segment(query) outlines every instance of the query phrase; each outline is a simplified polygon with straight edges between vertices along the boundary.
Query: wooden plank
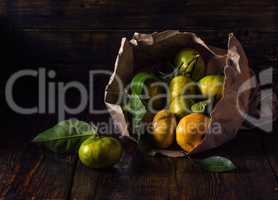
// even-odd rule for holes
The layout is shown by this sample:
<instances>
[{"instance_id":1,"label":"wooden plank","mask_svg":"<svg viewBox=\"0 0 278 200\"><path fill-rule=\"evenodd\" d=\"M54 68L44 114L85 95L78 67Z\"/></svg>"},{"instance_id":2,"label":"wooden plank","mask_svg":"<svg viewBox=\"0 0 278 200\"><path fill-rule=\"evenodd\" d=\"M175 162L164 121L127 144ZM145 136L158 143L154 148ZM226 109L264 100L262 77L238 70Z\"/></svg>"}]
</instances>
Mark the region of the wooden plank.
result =
<instances>
[{"instance_id":1,"label":"wooden plank","mask_svg":"<svg viewBox=\"0 0 278 200\"><path fill-rule=\"evenodd\" d=\"M278 194L275 190L277 183L263 151L261 144L261 137L257 133L245 131L240 133L238 137L234 140L217 149L199 156L200 158L213 155L219 155L224 156L232 160L239 168L239 170L235 172L218 174L203 172L194 165L189 165L185 163L188 161L180 160L177 161L177 170L176 174L180 197L180 199L235 199L274 199L278 198Z\"/></svg>"},{"instance_id":2,"label":"wooden plank","mask_svg":"<svg viewBox=\"0 0 278 200\"><path fill-rule=\"evenodd\" d=\"M231 30L248 28L258 30L272 31L277 30L277 2L273 0L269 0L255 3L251 0L237 1L230 2L224 1L214 0L207 2L201 0L195 1L172 1L168 0L142 1L138 4L125 0L120 2L114 1L96 1L92 0L78 1L73 0L56 2L49 0L34 0L28 1L20 0L18 1L10 1L5 4L0 5L3 13L5 13L9 21L17 27L24 28L54 28L58 29L62 28L85 29L107 29L111 30L128 29L132 27L136 29L156 28L163 29L189 28L198 27L200 30L208 28L229 29Z\"/></svg>"},{"instance_id":3,"label":"wooden plank","mask_svg":"<svg viewBox=\"0 0 278 200\"><path fill-rule=\"evenodd\" d=\"M10 144L6 146L2 148L1 147L0 153L1 157L0 162L0 170L1 168L0 177L0 183L1 181L0 188L0 199L4 199L9 190L9 185L14 181L15 177L15 171L19 170L19 166L18 164L21 157L23 153L23 149L21 145L13 145L13 146Z\"/></svg>"},{"instance_id":4,"label":"wooden plank","mask_svg":"<svg viewBox=\"0 0 278 200\"><path fill-rule=\"evenodd\" d=\"M24 153L20 152L16 152L15 155L23 153L18 162L17 160L14 168L10 168L11 163L7 163L6 165L1 164L1 173L6 174L1 176L1 181L4 185L5 189L1 191L0 197L5 199L33 199L63 199L67 196L67 192L69 188L71 173L72 175L73 166L69 164L59 161L43 157L41 153L39 153L37 149L32 149L28 148ZM11 156L10 160L14 158ZM5 152L6 155L9 152Z\"/></svg>"},{"instance_id":5,"label":"wooden plank","mask_svg":"<svg viewBox=\"0 0 278 200\"><path fill-rule=\"evenodd\" d=\"M108 65L108 69L112 69L116 58L122 37L131 38L135 30L123 31L76 31L70 30L56 31L16 30L7 28L0 40L2 44L0 48L4 51L3 58L7 66L14 66L9 69L19 69L25 66L30 67L34 66L38 68L46 65L63 64L91 64L92 69L97 64ZM189 31L196 32L207 44L223 48L227 48L228 32L234 32L237 37L241 42L246 51L249 58L252 63L266 65L276 59L278 54L278 43L277 32L270 32L252 31L247 28L243 30L234 29L232 30L208 30L208 28L201 30L187 28L180 31ZM162 31L162 29L151 29L153 30L142 31L149 33L153 31Z\"/></svg>"},{"instance_id":6,"label":"wooden plank","mask_svg":"<svg viewBox=\"0 0 278 200\"><path fill-rule=\"evenodd\" d=\"M90 170L79 163L78 164L75 173L73 183L73 187L71 193L71 199L77 200L82 199L86 200L87 199L95 199L95 192L97 185L99 175L98 172L91 170Z\"/></svg>"},{"instance_id":7,"label":"wooden plank","mask_svg":"<svg viewBox=\"0 0 278 200\"><path fill-rule=\"evenodd\" d=\"M96 64L101 63L111 63L116 57L118 49L120 45L120 41L123 34L106 34L101 32L73 31L27 31L7 29L4 33L0 40L3 44L1 47L4 53L3 58L7 64L16 65L12 68L22 68L22 64L26 64L29 68L31 64L35 64L37 68L45 64L59 64L63 63L68 64L79 63L77 64L88 63L92 63Z\"/></svg>"},{"instance_id":8,"label":"wooden plank","mask_svg":"<svg viewBox=\"0 0 278 200\"><path fill-rule=\"evenodd\" d=\"M278 120L276 119L272 124L272 131L270 132L262 132L263 148L269 163L272 169L273 173L276 178L277 184L275 188L275 190L278 194L278 148L277 144L278 138ZM273 77L273 81L272 88L273 86L273 91L277 96L278 94L278 75L277 70L275 70L274 73ZM273 114L277 116L277 114L278 110L276 109ZM275 68L277 69L278 67Z\"/></svg>"},{"instance_id":9,"label":"wooden plank","mask_svg":"<svg viewBox=\"0 0 278 200\"><path fill-rule=\"evenodd\" d=\"M86 88L88 95L92 96L92 101L88 101L86 107L80 112L82 113L72 114L66 113L66 118L76 118L87 121L94 120L95 123L104 121L108 121L108 114L103 114L95 116L95 110L102 110L106 108L103 101L104 95L105 87L109 80L110 76L104 76L98 75L93 78L93 83L91 86L89 73L92 66L88 64L68 64L70 65L60 64L40 66L45 67L47 74L51 69L57 73L54 79L47 79L46 86L51 82L51 84L55 84L56 96L54 100L56 106L54 114L49 114L48 106L49 96L47 93L45 97L46 103L46 113L44 114L38 115L39 119L35 125L39 129L33 131L25 131L29 129L34 126L33 119L34 121L34 115L22 115L12 110L8 105L5 98L5 93L0 93L0 98L3 99L0 103L3 113L5 113L5 131L3 129L3 125L1 131L9 133L4 137L11 141L16 137L28 142L40 131L48 128L57 122L58 110L58 83L62 83L66 84L73 81L78 82ZM14 101L20 106L26 108L37 106L39 106L38 89L38 78L32 78L26 79L22 78L15 84L14 91ZM67 106L74 108L78 106L80 102L80 95L77 89L69 89L65 96L65 102ZM5 83L8 78L1 74L2 79L4 83L2 91L4 91ZM108 66L100 65L94 65L96 69L104 69ZM32 65L33 67L26 66L27 69L33 68L34 69L38 69L36 65ZM21 134L18 127L20 127L27 133ZM90 111L90 105L93 105L94 110ZM52 123L46 123L50 120L48 118L52 119ZM12 69L16 72L18 70ZM89 117L84 117L89 115Z\"/></svg>"},{"instance_id":10,"label":"wooden plank","mask_svg":"<svg viewBox=\"0 0 278 200\"><path fill-rule=\"evenodd\" d=\"M116 168L103 171L90 169L83 167L81 163L78 164L75 174L71 196L71 199L77 200L80 199L118 199L124 200L133 199L135 200L140 199L152 200L157 199L161 200L164 199L176 199L176 187L174 177L175 172L172 163L173 159L161 158L150 158L142 159L142 157L134 157L125 168Z\"/></svg>"},{"instance_id":11,"label":"wooden plank","mask_svg":"<svg viewBox=\"0 0 278 200\"><path fill-rule=\"evenodd\" d=\"M275 188L277 188L277 183L274 175L262 148L261 140L261 136L257 133L245 131L240 133L236 139L219 148L193 157L198 158L202 158L213 155L219 155L224 156L232 160L240 169L234 172L218 174L205 172L187 159L174 159L159 157L143 159L140 157L134 158L135 161L130 162L127 168L102 171L89 169L84 167L79 162L75 175L71 199L155 199L206 199L210 200L219 199L235 200L240 199L278 199L278 194Z\"/></svg>"},{"instance_id":12,"label":"wooden plank","mask_svg":"<svg viewBox=\"0 0 278 200\"><path fill-rule=\"evenodd\" d=\"M71 163L55 159L53 157L45 156L39 151L37 147L26 142L26 140L30 140L30 132L37 135L37 132L47 128L55 123L55 118L51 120L49 116L43 120L43 118L38 116L33 116L33 122L29 124L29 128L24 129L20 126L20 122L13 121L17 128L17 134L25 134L23 139L16 140L16 136L13 141L9 139L6 145L1 146L0 157L0 175L1 179L0 195L0 199L65 199L70 188L70 180L72 176L74 165Z\"/></svg>"},{"instance_id":13,"label":"wooden plank","mask_svg":"<svg viewBox=\"0 0 278 200\"><path fill-rule=\"evenodd\" d=\"M263 147L264 149L270 165L272 167L273 173L276 178L277 184L275 188L275 189L278 194L278 150L277 143L278 137L277 130L277 119L274 123L274 128L273 132L269 133L264 133L263 136Z\"/></svg>"}]
</instances>

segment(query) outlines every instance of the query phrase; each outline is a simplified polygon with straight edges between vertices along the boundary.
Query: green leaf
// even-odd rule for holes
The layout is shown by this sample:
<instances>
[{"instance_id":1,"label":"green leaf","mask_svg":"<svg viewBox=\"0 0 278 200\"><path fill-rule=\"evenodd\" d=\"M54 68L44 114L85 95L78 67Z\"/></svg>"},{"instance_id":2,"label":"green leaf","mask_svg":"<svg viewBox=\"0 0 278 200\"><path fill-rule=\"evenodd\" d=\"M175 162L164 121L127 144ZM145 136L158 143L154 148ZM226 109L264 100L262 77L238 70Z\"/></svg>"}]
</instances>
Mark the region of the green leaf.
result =
<instances>
[{"instance_id":1,"label":"green leaf","mask_svg":"<svg viewBox=\"0 0 278 200\"><path fill-rule=\"evenodd\" d=\"M38 144L50 150L51 151L58 153L69 153L77 150L82 142L86 139L90 137L95 136L96 132L96 128L92 126L88 123L74 119L70 119L70 120L63 121L51 128L38 134L32 141L33 142Z\"/></svg>"},{"instance_id":2,"label":"green leaf","mask_svg":"<svg viewBox=\"0 0 278 200\"><path fill-rule=\"evenodd\" d=\"M141 72L141 73L136 74L132 80L131 85L131 91L133 95L141 95L143 92L144 86L146 81L149 80L158 80L158 78L151 74L147 73L145 73Z\"/></svg>"},{"instance_id":3,"label":"green leaf","mask_svg":"<svg viewBox=\"0 0 278 200\"><path fill-rule=\"evenodd\" d=\"M211 156L213 157L204 158L206 159L196 161L196 162L201 168L211 172L225 172L232 171L238 168L233 164L233 162L228 159L224 157L218 156Z\"/></svg>"},{"instance_id":4,"label":"green leaf","mask_svg":"<svg viewBox=\"0 0 278 200\"><path fill-rule=\"evenodd\" d=\"M205 113L207 110L210 103L210 101L208 100L203 100L205 101L201 101L196 103L191 106L191 108L192 112L203 113Z\"/></svg>"},{"instance_id":5,"label":"green leaf","mask_svg":"<svg viewBox=\"0 0 278 200\"><path fill-rule=\"evenodd\" d=\"M134 129L139 137L138 140L140 139L140 135L143 134L144 128L142 122L144 117L147 112L147 110L141 98L142 93L143 94L146 81L151 80L155 80L153 81L159 80L157 77L151 74L142 72L135 75L131 82L131 93L130 98L127 104L123 106L126 111L131 113L132 117L132 121Z\"/></svg>"},{"instance_id":6,"label":"green leaf","mask_svg":"<svg viewBox=\"0 0 278 200\"><path fill-rule=\"evenodd\" d=\"M133 125L136 131L141 131L142 119L143 121L144 116L147 112L147 111L143 103L138 95L131 95L130 99L127 106L126 105L127 110L129 110L131 112L132 116ZM140 134L139 132L138 134Z\"/></svg>"}]
</instances>

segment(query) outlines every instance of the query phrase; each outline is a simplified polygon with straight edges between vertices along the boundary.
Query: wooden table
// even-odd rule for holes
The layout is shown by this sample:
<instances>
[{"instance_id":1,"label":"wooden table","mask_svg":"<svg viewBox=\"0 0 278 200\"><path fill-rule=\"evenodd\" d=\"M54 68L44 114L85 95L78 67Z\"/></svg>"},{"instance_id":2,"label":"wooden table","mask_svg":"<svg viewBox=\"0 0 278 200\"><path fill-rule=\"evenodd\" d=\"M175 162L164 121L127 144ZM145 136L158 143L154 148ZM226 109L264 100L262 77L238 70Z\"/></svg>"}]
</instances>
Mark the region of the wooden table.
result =
<instances>
[{"instance_id":1,"label":"wooden table","mask_svg":"<svg viewBox=\"0 0 278 200\"><path fill-rule=\"evenodd\" d=\"M38 148L28 143L34 135L56 123L57 116L53 114L37 114L25 116L13 113L4 100L4 88L7 80L11 74L21 69L37 69L41 67L55 70L57 76L51 81L56 82L61 81L66 82L77 80L88 86L88 71L94 69L112 69L120 43L121 37L129 37L135 32L149 32L173 29L195 32L211 45L225 48L227 43L227 34L233 31L243 45L250 60L250 64L256 73L270 67L274 67L274 90L277 91L278 44L278 4L276 0L255 1L251 0L233 0L228 1L214 0L207 1L197 0L172 1L168 0L139 1L135 3L128 0L117 1L107 0L16 0L2 1L0 3L0 13L1 33L0 44L2 65L1 78L1 109L2 115L0 149L0 199L10 200L17 199L111 199L126 200L145 199L201 199L278 200L278 161L277 128L271 133L267 134L257 129L241 131L236 139L219 148L198 156L218 155L225 156L235 162L240 170L230 173L209 173L199 169L186 159L176 159L161 157L133 157L126 167L102 171L91 170L82 166L76 157L69 160L43 155ZM26 106L37 105L37 84L34 80L24 79L16 88L15 100ZM104 108L102 97L105 84L110 77L96 77L94 84L95 107ZM96 122L107 121L109 116L105 115L89 115L85 109L83 113L68 116ZM71 94L67 99L68 105L76 105L79 96Z\"/></svg>"}]
</instances>

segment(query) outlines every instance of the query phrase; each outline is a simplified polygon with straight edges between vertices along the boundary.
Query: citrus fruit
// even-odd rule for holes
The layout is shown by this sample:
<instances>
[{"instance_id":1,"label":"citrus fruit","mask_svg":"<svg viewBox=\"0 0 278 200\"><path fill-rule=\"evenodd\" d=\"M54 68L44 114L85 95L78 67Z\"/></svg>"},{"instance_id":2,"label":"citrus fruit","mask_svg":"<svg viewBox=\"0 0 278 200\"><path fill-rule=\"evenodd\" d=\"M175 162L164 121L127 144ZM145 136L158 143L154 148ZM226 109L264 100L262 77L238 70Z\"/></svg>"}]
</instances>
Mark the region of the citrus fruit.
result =
<instances>
[{"instance_id":1,"label":"citrus fruit","mask_svg":"<svg viewBox=\"0 0 278 200\"><path fill-rule=\"evenodd\" d=\"M187 95L193 95L195 92L195 86L192 80L188 77L181 75L175 77L170 81L169 86L169 90L170 102L169 111L179 117L182 117L187 114L190 113L190 107L194 100L187 98Z\"/></svg>"},{"instance_id":2,"label":"citrus fruit","mask_svg":"<svg viewBox=\"0 0 278 200\"><path fill-rule=\"evenodd\" d=\"M186 115L190 113L191 111L191 105L193 104L193 100L189 99L186 99L185 96L180 96L176 97L170 102L169 111L174 114L179 118L181 118Z\"/></svg>"},{"instance_id":3,"label":"citrus fruit","mask_svg":"<svg viewBox=\"0 0 278 200\"><path fill-rule=\"evenodd\" d=\"M79 157L81 162L86 166L92 168L104 168L109 167L118 162L120 159L122 155L123 151L122 147L120 143L117 139L110 137L102 137L100 138L90 138L84 141L81 145L79 149Z\"/></svg>"},{"instance_id":4,"label":"citrus fruit","mask_svg":"<svg viewBox=\"0 0 278 200\"><path fill-rule=\"evenodd\" d=\"M218 99L222 97L223 93L223 91L224 77L219 75L210 75L206 76L199 81L199 87L201 91L202 94L207 97L215 97Z\"/></svg>"},{"instance_id":5,"label":"citrus fruit","mask_svg":"<svg viewBox=\"0 0 278 200\"><path fill-rule=\"evenodd\" d=\"M180 96L186 94L194 94L195 92L195 87L193 82L191 78L181 75L177 75L179 76L175 76L170 82L169 85L169 89L170 101L172 101L175 97Z\"/></svg>"},{"instance_id":6,"label":"citrus fruit","mask_svg":"<svg viewBox=\"0 0 278 200\"><path fill-rule=\"evenodd\" d=\"M163 98L163 95L166 93L165 90L162 85L163 85L163 83L159 81L147 81L147 101L146 103L150 104L149 107L151 110L151 112L161 110L165 105L165 98Z\"/></svg>"},{"instance_id":7,"label":"citrus fruit","mask_svg":"<svg viewBox=\"0 0 278 200\"><path fill-rule=\"evenodd\" d=\"M174 139L174 135L177 123L176 124L176 120L175 115L166 110L161 110L155 115L152 123L153 131L152 133L154 141L159 148L167 148L173 143Z\"/></svg>"},{"instance_id":8,"label":"citrus fruit","mask_svg":"<svg viewBox=\"0 0 278 200\"><path fill-rule=\"evenodd\" d=\"M177 54L176 59L176 67L180 68L179 69L179 72L183 74L190 74L192 79L195 81L197 81L205 75L205 64L203 59L198 51L194 49L188 48L182 50Z\"/></svg>"},{"instance_id":9,"label":"citrus fruit","mask_svg":"<svg viewBox=\"0 0 278 200\"><path fill-rule=\"evenodd\" d=\"M199 113L192 113L182 118L178 124L177 128L176 129L176 139L177 143L183 150L187 152L191 152L195 147L202 143L203 140L205 136L210 120L206 115Z\"/></svg>"}]
</instances>

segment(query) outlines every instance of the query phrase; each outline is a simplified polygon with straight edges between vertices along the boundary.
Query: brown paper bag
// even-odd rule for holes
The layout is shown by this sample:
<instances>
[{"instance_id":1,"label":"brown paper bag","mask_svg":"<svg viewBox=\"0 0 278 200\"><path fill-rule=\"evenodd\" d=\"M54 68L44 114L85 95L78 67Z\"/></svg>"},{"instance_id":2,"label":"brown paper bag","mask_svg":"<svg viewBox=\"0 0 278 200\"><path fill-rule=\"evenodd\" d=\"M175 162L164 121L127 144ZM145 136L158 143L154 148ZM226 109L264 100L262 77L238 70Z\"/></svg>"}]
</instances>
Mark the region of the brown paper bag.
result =
<instances>
[{"instance_id":1,"label":"brown paper bag","mask_svg":"<svg viewBox=\"0 0 278 200\"><path fill-rule=\"evenodd\" d=\"M133 38L129 41L125 38L122 39L121 45L115 65L114 71L106 88L105 95L105 103L110 113L115 126L123 137L134 139L129 131L128 122L120 104L116 101L125 94L120 90L116 78L120 78L124 86L130 82L136 71L149 71L156 70L151 66L159 66L161 62L165 62L174 56L177 52L183 48L194 48L198 50L206 62L207 70L207 74L213 74L220 70L224 73L225 77L224 82L224 93L222 98L218 101L211 114L211 124L208 131L202 143L193 150L191 154L208 150L219 146L235 137L243 122L244 118L240 112L247 113L248 111L251 94L250 86L252 83L248 81L252 75L251 71L248 65L248 60L244 51L241 45L234 35L230 34L228 40L228 49L225 50L207 46L202 40L193 33L174 31L165 31L160 33L146 34L135 33ZM172 157L181 157L186 154L180 150L159 150L153 149L151 153L158 153ZM216 122L222 127L216 133L213 126ZM238 97L238 90L242 91Z\"/></svg>"}]
</instances>

